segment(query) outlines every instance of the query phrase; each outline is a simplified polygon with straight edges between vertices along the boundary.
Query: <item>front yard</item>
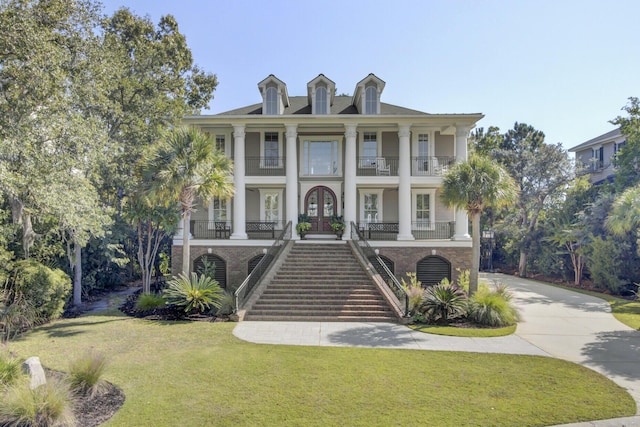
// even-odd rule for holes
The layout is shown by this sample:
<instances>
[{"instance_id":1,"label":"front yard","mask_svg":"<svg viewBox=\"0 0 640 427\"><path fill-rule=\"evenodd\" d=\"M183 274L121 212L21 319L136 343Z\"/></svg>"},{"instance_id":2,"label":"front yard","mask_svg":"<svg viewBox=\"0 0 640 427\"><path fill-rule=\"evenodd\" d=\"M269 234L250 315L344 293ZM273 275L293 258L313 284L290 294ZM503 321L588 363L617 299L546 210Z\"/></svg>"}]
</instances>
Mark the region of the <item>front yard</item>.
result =
<instances>
[{"instance_id":1,"label":"front yard","mask_svg":"<svg viewBox=\"0 0 640 427\"><path fill-rule=\"evenodd\" d=\"M107 355L110 361L105 378L123 389L126 395L125 404L106 426L240 425L409 425L413 424L444 425L502 425L539 426L624 416L635 414L635 404L627 393L605 377L575 364L544 357L400 350L257 345L240 341L232 335L233 323L180 322L155 322L125 317L114 309L97 315L59 321L42 327L9 344L9 349L24 358L37 354L49 368L67 370L70 357L87 349L94 349Z\"/></svg>"}]
</instances>

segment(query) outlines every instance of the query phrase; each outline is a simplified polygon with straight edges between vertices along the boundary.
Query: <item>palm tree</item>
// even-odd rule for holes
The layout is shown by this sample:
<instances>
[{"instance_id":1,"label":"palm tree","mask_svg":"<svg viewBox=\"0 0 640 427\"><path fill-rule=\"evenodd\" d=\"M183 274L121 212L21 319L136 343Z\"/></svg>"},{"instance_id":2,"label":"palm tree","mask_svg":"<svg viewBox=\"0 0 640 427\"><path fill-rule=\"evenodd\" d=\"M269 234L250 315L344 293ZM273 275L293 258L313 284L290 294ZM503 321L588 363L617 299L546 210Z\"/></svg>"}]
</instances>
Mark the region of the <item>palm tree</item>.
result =
<instances>
[{"instance_id":1,"label":"palm tree","mask_svg":"<svg viewBox=\"0 0 640 427\"><path fill-rule=\"evenodd\" d=\"M190 217L197 199L207 202L213 197L230 198L234 191L232 180L233 164L223 153L216 149L215 141L198 129L181 127L168 130L159 141L152 146L143 159L143 179L147 184L148 193L151 198L166 206L179 206L183 228L183 251L182 272L188 276L190 269L190 247L189 243L190 227Z\"/></svg>"},{"instance_id":2,"label":"palm tree","mask_svg":"<svg viewBox=\"0 0 640 427\"><path fill-rule=\"evenodd\" d=\"M626 189L620 196L618 196L614 201L611 212L607 218L605 224L606 228L614 234L619 236L631 232L635 232L640 239L640 185ZM637 250L640 252L640 248Z\"/></svg>"},{"instance_id":3,"label":"palm tree","mask_svg":"<svg viewBox=\"0 0 640 427\"><path fill-rule=\"evenodd\" d=\"M444 176L441 197L444 204L448 206L466 210L468 215L472 218L472 264L470 274L469 292L470 296L477 291L480 254L480 216L485 207L498 205L514 201L517 195L517 189L515 183L506 170L491 159L473 153L466 162L457 164Z\"/></svg>"}]
</instances>

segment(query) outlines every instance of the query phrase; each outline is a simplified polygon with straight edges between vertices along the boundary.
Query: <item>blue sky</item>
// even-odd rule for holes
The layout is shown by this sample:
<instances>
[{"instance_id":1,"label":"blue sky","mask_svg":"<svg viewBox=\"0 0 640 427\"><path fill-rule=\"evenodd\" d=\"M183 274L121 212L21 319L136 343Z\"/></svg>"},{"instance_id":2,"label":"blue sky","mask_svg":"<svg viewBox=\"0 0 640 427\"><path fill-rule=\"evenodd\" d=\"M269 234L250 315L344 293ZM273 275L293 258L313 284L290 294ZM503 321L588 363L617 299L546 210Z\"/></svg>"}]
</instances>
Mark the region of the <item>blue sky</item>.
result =
<instances>
[{"instance_id":1,"label":"blue sky","mask_svg":"<svg viewBox=\"0 0 640 427\"><path fill-rule=\"evenodd\" d=\"M504 132L517 121L527 123L546 133L548 143L562 142L566 149L614 128L608 121L619 115L629 96L640 96L640 45L637 36L640 1L539 0L393 1L326 0L319 2L300 0L245 1L241 0L102 0L107 14L124 5L139 15L148 16L156 23L163 14L175 16L198 65L218 76L219 84L207 114L213 114L261 101L256 84L271 73L287 83L289 95L306 95L306 83L322 73L334 81L338 92L352 94L356 83L371 72L387 82L381 101L431 113L485 113L479 127L498 126Z\"/></svg>"}]
</instances>

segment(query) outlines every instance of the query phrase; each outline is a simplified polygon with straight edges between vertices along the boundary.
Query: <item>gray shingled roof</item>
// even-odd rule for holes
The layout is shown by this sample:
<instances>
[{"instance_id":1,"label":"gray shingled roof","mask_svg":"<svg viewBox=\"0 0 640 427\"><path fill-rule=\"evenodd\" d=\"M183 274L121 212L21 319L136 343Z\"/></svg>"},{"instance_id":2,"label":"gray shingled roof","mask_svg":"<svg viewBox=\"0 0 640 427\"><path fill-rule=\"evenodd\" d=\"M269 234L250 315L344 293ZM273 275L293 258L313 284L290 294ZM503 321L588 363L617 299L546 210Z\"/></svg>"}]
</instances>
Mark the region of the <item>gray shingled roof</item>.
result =
<instances>
[{"instance_id":1,"label":"gray shingled roof","mask_svg":"<svg viewBox=\"0 0 640 427\"><path fill-rule=\"evenodd\" d=\"M622 135L619 127L618 128L601 135L589 140L569 149L568 152L575 152L579 151L584 148L614 139Z\"/></svg>"},{"instance_id":2,"label":"gray shingled roof","mask_svg":"<svg viewBox=\"0 0 640 427\"><path fill-rule=\"evenodd\" d=\"M289 98L290 105L284 109L283 115L296 115L311 114L311 105L309 105L307 96L295 96ZM352 96L335 96L333 105L332 105L329 113L333 115L346 114L359 114L356 108L351 104ZM431 114L423 112L393 105L384 103L380 103L380 115L420 115L427 116ZM234 115L232 116L245 115L262 115L262 102L244 107L220 113L216 116Z\"/></svg>"}]
</instances>

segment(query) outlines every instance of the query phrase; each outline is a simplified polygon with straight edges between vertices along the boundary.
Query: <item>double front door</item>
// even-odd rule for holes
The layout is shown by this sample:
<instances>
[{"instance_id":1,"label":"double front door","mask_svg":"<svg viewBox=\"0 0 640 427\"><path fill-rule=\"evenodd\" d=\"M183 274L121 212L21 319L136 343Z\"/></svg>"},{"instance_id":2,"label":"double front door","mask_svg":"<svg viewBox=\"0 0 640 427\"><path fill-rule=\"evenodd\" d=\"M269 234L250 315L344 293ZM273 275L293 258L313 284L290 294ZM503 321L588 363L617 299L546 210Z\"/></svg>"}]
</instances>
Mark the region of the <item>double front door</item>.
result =
<instances>
[{"instance_id":1,"label":"double front door","mask_svg":"<svg viewBox=\"0 0 640 427\"><path fill-rule=\"evenodd\" d=\"M317 186L308 191L305 197L305 212L311 220L311 228L310 232L323 233L333 232L330 224L332 216L337 215L336 201L336 197L333 191L327 187L321 186Z\"/></svg>"}]
</instances>

